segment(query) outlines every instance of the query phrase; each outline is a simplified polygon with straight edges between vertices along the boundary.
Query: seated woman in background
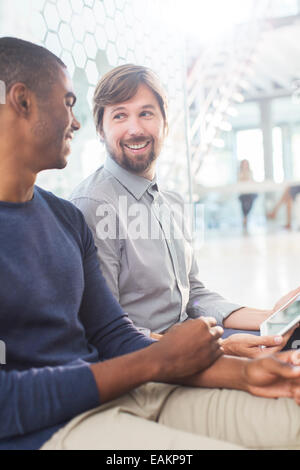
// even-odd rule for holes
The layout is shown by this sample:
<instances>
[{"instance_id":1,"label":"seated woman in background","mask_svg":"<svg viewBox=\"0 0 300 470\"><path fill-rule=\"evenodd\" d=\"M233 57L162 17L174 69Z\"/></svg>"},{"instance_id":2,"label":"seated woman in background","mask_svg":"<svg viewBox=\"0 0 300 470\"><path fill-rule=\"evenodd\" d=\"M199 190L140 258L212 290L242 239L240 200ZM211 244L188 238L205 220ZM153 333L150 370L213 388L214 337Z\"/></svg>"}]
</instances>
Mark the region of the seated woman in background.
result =
<instances>
[{"instance_id":1,"label":"seated woman in background","mask_svg":"<svg viewBox=\"0 0 300 470\"><path fill-rule=\"evenodd\" d=\"M279 210L282 205L285 205L286 207L287 222L285 226L286 229L290 230L292 227L292 209L295 198L300 192L300 185L296 185L296 186L287 187L282 196L274 208L267 216L270 219L275 219Z\"/></svg>"}]
</instances>

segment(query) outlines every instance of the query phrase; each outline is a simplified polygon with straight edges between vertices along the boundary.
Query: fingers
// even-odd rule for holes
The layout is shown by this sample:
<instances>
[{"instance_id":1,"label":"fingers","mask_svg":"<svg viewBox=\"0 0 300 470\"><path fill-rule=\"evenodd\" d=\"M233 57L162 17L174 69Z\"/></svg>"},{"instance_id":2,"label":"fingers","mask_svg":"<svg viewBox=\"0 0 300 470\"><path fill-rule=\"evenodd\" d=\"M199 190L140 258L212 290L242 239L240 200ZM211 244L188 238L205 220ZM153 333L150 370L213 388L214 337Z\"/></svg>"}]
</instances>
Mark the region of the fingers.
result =
<instances>
[{"instance_id":1,"label":"fingers","mask_svg":"<svg viewBox=\"0 0 300 470\"><path fill-rule=\"evenodd\" d=\"M298 323L286 333L283 336L283 337L285 340L287 342L295 331L299 326L299 323Z\"/></svg>"},{"instance_id":2,"label":"fingers","mask_svg":"<svg viewBox=\"0 0 300 470\"><path fill-rule=\"evenodd\" d=\"M212 327L210 330L211 335L216 339L217 339L221 338L224 332L223 328L219 326L214 326L216 327Z\"/></svg>"},{"instance_id":3,"label":"fingers","mask_svg":"<svg viewBox=\"0 0 300 470\"><path fill-rule=\"evenodd\" d=\"M224 350L222 346L222 340L221 338L224 332L223 328L221 326L217 325L217 322L215 318L211 317L201 317L197 320L201 320L202 324L204 321L208 327L208 331L210 335L210 337L212 341L209 341L210 345L210 349L212 354L212 362L222 355L224 354Z\"/></svg>"},{"instance_id":4,"label":"fingers","mask_svg":"<svg viewBox=\"0 0 300 470\"><path fill-rule=\"evenodd\" d=\"M271 336L261 336L260 339L260 345L263 346L270 348L270 347L274 347L278 350L282 349L287 343L290 338L299 325L297 324L290 330L282 336L281 335ZM274 349L275 353L276 349Z\"/></svg>"},{"instance_id":5,"label":"fingers","mask_svg":"<svg viewBox=\"0 0 300 470\"><path fill-rule=\"evenodd\" d=\"M224 350L222 346L222 340L220 339L216 339L218 340L214 340L210 343L208 351L211 357L211 363L212 363L224 354Z\"/></svg>"},{"instance_id":6,"label":"fingers","mask_svg":"<svg viewBox=\"0 0 300 470\"><path fill-rule=\"evenodd\" d=\"M264 336L257 336L253 334L241 334L239 335L234 335L231 337L239 337L240 341L245 343L249 347L263 347L261 346L270 347L277 347L281 345L283 346L284 344L283 337L279 335L275 336L274 335Z\"/></svg>"},{"instance_id":7,"label":"fingers","mask_svg":"<svg viewBox=\"0 0 300 470\"><path fill-rule=\"evenodd\" d=\"M293 365L298 366L300 365L300 351L298 350L288 350L290 351L286 351L279 353L277 353L276 356L280 361L289 363Z\"/></svg>"},{"instance_id":8,"label":"fingers","mask_svg":"<svg viewBox=\"0 0 300 470\"><path fill-rule=\"evenodd\" d=\"M291 355L291 362L294 366L295 365L299 366L300 364L300 351L293 351Z\"/></svg>"},{"instance_id":9,"label":"fingers","mask_svg":"<svg viewBox=\"0 0 300 470\"><path fill-rule=\"evenodd\" d=\"M274 356L272 357L270 356L262 360L263 362L266 370L271 373L278 376L279 377L292 379L290 378L300 378L300 367L298 366L294 366L287 362L283 362L278 359L279 356Z\"/></svg>"},{"instance_id":10,"label":"fingers","mask_svg":"<svg viewBox=\"0 0 300 470\"><path fill-rule=\"evenodd\" d=\"M299 369L300 363L300 352L299 350L297 351L288 351L284 353L278 354L277 356L288 361L295 366L296 370ZM296 380L292 387L292 392L294 400L299 406L300 404L300 384L298 380Z\"/></svg>"},{"instance_id":11,"label":"fingers","mask_svg":"<svg viewBox=\"0 0 300 470\"><path fill-rule=\"evenodd\" d=\"M224 331L222 327L218 325L216 319L212 317L201 317L197 320L200 320L205 323L206 323L210 330L210 332L213 337L218 339L219 338L223 335Z\"/></svg>"},{"instance_id":12,"label":"fingers","mask_svg":"<svg viewBox=\"0 0 300 470\"><path fill-rule=\"evenodd\" d=\"M197 322L197 320L205 323L210 327L216 326L217 324L217 322L215 318L213 317L200 317L200 318L196 320Z\"/></svg>"},{"instance_id":13,"label":"fingers","mask_svg":"<svg viewBox=\"0 0 300 470\"><path fill-rule=\"evenodd\" d=\"M284 340L282 336L281 335L278 335L274 336L268 336L254 337L257 338L257 345L262 345L268 347L280 346L281 344L283 347L284 341Z\"/></svg>"}]
</instances>

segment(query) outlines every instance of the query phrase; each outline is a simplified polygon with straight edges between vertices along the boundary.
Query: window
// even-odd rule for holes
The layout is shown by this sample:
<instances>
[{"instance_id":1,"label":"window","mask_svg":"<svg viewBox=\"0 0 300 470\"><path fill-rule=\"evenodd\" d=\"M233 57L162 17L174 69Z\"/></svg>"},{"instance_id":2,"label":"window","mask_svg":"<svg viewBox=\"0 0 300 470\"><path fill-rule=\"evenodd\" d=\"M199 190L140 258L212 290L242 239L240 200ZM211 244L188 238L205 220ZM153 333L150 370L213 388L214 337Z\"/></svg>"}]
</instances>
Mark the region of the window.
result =
<instances>
[{"instance_id":1,"label":"window","mask_svg":"<svg viewBox=\"0 0 300 470\"><path fill-rule=\"evenodd\" d=\"M279 127L275 127L273 130L273 172L274 180L276 183L280 183L284 180L283 155L282 129Z\"/></svg>"},{"instance_id":2,"label":"window","mask_svg":"<svg viewBox=\"0 0 300 470\"><path fill-rule=\"evenodd\" d=\"M292 140L292 145L293 165L293 179L298 180L300 180L300 128L296 127L293 133Z\"/></svg>"}]
</instances>

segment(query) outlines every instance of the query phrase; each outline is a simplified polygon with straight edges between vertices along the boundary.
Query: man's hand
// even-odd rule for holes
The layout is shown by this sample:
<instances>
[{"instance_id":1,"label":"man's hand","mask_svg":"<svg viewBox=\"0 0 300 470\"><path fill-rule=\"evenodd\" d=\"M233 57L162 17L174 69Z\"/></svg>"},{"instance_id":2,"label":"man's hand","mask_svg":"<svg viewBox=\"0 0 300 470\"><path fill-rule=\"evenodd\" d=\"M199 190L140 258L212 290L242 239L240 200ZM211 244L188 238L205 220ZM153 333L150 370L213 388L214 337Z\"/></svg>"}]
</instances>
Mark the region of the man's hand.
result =
<instances>
[{"instance_id":1,"label":"man's hand","mask_svg":"<svg viewBox=\"0 0 300 470\"><path fill-rule=\"evenodd\" d=\"M154 361L156 360L159 366L158 371L157 381L167 381L190 376L209 367L214 362L223 354L223 349L220 344L223 331L222 327L216 326L215 318L206 318L203 317L173 326L160 340L149 348L152 352Z\"/></svg>"},{"instance_id":2,"label":"man's hand","mask_svg":"<svg viewBox=\"0 0 300 470\"><path fill-rule=\"evenodd\" d=\"M300 406L300 353L296 351L288 351L282 353L246 362L244 366L244 375L247 386L247 390L254 395L271 398L288 397L292 397Z\"/></svg>"},{"instance_id":3,"label":"man's hand","mask_svg":"<svg viewBox=\"0 0 300 470\"><path fill-rule=\"evenodd\" d=\"M180 383L180 379L197 373L207 368L212 364L224 353L220 343L220 338L223 333L223 329L216 325L216 320L212 318L199 318L174 326L158 341L141 350L95 364L90 365L98 389L101 402L104 403L117 397L149 381L154 382Z\"/></svg>"},{"instance_id":4,"label":"man's hand","mask_svg":"<svg viewBox=\"0 0 300 470\"><path fill-rule=\"evenodd\" d=\"M223 340L222 344L225 354L229 355L252 358L261 357L259 356L273 354L283 349L297 327L298 325L282 336L258 336L251 334L234 334Z\"/></svg>"},{"instance_id":5,"label":"man's hand","mask_svg":"<svg viewBox=\"0 0 300 470\"><path fill-rule=\"evenodd\" d=\"M289 351L256 359L238 358L224 355L217 360L212 366L197 374L191 377L183 378L181 384L194 387L219 388L235 389L245 391L254 395L269 398L274 398L287 397L292 398L300 405L300 351Z\"/></svg>"}]
</instances>

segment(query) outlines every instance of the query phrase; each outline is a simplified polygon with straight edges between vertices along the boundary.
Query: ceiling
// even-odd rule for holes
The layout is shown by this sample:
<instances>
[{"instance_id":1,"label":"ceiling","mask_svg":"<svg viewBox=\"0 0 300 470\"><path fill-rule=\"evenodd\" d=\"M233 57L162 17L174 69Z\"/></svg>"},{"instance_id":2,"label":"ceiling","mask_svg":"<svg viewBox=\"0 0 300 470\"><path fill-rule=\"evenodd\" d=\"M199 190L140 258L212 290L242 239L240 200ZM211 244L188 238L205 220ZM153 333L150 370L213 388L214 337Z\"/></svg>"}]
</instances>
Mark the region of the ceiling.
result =
<instances>
[{"instance_id":1,"label":"ceiling","mask_svg":"<svg viewBox=\"0 0 300 470\"><path fill-rule=\"evenodd\" d=\"M294 122L300 122L300 1L297 14L290 16L265 17L242 25L238 25L228 38L221 38L213 44L190 47L188 55L188 61L190 65L188 83L189 88L192 131L195 145L195 155L201 148L201 143L210 131L206 116L210 115L214 127L218 128L218 122L222 119L228 120L234 128L245 128L258 127L261 123L260 104L267 99L271 102L272 110L272 117L275 124ZM236 116L228 116L226 106L237 110ZM202 134L197 131L202 128Z\"/></svg>"},{"instance_id":2,"label":"ceiling","mask_svg":"<svg viewBox=\"0 0 300 470\"><path fill-rule=\"evenodd\" d=\"M253 57L251 74L247 78L248 88L242 91L246 101L243 104L237 105L238 113L237 117L230 119L234 128L245 128L258 127L261 121L261 117L259 107L263 100L271 100L272 112L272 117L275 124L279 124L300 122L300 17L297 16L274 21L268 21L265 28L262 32Z\"/></svg>"},{"instance_id":3,"label":"ceiling","mask_svg":"<svg viewBox=\"0 0 300 470\"><path fill-rule=\"evenodd\" d=\"M300 16L297 16L267 21L261 34L253 56L252 73L248 79L249 83L249 89L245 91L245 97L247 101L285 96L289 96L296 91L296 87L298 87L300 97Z\"/></svg>"}]
</instances>

